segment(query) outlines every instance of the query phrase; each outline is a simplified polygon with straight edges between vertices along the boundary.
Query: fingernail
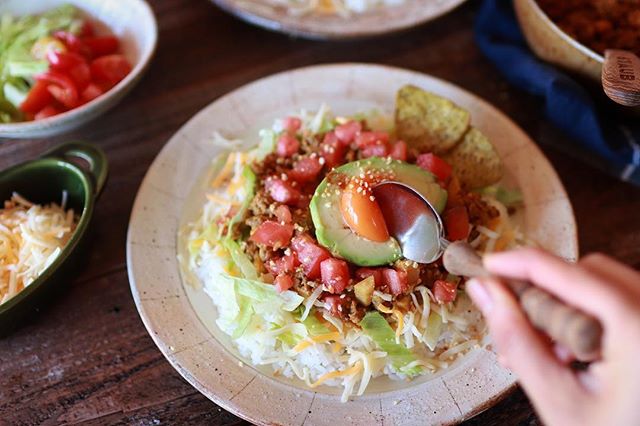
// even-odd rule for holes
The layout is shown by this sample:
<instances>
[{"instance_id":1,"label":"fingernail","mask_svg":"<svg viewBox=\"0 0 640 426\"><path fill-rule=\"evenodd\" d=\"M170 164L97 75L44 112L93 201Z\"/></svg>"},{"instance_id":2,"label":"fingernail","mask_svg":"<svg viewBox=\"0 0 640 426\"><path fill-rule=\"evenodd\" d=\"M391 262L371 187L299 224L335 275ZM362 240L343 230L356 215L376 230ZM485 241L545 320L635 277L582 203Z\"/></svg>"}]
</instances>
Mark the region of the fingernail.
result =
<instances>
[{"instance_id":1,"label":"fingernail","mask_svg":"<svg viewBox=\"0 0 640 426\"><path fill-rule=\"evenodd\" d=\"M493 307L493 301L490 294L487 289L484 283L476 279L472 279L467 282L465 287L467 292L470 296L473 301L478 307L485 315L489 313Z\"/></svg>"}]
</instances>

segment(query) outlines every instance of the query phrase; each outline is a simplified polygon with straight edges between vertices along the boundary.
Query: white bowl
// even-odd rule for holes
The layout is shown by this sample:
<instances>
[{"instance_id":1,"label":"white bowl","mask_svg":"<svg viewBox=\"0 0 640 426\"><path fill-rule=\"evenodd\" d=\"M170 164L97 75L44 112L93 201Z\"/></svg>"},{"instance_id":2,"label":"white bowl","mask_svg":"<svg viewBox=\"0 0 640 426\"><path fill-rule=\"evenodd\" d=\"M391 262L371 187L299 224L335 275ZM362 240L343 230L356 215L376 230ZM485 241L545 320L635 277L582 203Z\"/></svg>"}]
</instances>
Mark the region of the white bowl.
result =
<instances>
[{"instance_id":1,"label":"white bowl","mask_svg":"<svg viewBox=\"0 0 640 426\"><path fill-rule=\"evenodd\" d=\"M100 23L98 26L105 26L120 39L122 52L134 68L125 78L105 94L82 106L61 114L45 119L34 121L0 124L0 138L29 138L53 136L73 129L95 118L117 104L134 86L140 79L149 64L157 43L157 25L153 12L144 0L39 0L35 1L15 0L2 0L0 4L0 15L7 12L16 15L41 13L64 4L72 4L80 9L89 18Z\"/></svg>"}]
</instances>

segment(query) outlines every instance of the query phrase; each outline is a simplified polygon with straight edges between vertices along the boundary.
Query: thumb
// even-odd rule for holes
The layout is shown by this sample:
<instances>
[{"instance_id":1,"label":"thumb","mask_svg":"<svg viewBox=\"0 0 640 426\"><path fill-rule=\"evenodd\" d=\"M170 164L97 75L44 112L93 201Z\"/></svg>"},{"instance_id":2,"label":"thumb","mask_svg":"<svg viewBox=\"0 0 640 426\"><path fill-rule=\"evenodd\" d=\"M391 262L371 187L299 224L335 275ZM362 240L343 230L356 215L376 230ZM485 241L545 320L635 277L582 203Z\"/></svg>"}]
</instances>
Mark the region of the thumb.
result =
<instances>
[{"instance_id":1,"label":"thumb","mask_svg":"<svg viewBox=\"0 0 640 426\"><path fill-rule=\"evenodd\" d=\"M541 414L565 411L574 403L582 390L573 372L558 361L549 342L537 331L530 324L512 293L499 282L492 279L472 279L465 284L467 292L486 318L493 341L502 360L519 378L520 383Z\"/></svg>"}]
</instances>

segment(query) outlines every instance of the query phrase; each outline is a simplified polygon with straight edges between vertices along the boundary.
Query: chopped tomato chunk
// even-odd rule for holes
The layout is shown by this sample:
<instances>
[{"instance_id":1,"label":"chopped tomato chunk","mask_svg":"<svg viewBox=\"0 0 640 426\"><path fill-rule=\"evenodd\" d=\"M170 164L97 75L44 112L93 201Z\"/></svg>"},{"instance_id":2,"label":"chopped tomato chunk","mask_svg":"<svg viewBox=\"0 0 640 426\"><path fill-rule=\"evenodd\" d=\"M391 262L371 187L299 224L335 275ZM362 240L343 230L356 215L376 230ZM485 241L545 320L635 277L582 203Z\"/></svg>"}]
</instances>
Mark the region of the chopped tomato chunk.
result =
<instances>
[{"instance_id":1,"label":"chopped tomato chunk","mask_svg":"<svg viewBox=\"0 0 640 426\"><path fill-rule=\"evenodd\" d=\"M293 187L291 183L281 179L271 178L266 181L265 186L272 199L278 202L290 205L293 205L297 203L301 196L300 191Z\"/></svg>"},{"instance_id":2,"label":"chopped tomato chunk","mask_svg":"<svg viewBox=\"0 0 640 426\"><path fill-rule=\"evenodd\" d=\"M281 293L282 292L289 290L294 285L294 281L292 277L288 274L279 274L275 279L274 283L277 291Z\"/></svg>"},{"instance_id":3,"label":"chopped tomato chunk","mask_svg":"<svg viewBox=\"0 0 640 426\"><path fill-rule=\"evenodd\" d=\"M329 258L321 262L320 266L321 272L321 278L323 283L328 290L330 292L334 294L341 294L349 283L350 277L348 265L346 261L334 258Z\"/></svg>"},{"instance_id":4,"label":"chopped tomato chunk","mask_svg":"<svg viewBox=\"0 0 640 426\"><path fill-rule=\"evenodd\" d=\"M320 147L320 154L324 159L327 166L330 169L339 165L344 162L347 146L341 143L334 132L327 132Z\"/></svg>"},{"instance_id":5,"label":"chopped tomato chunk","mask_svg":"<svg viewBox=\"0 0 640 426\"><path fill-rule=\"evenodd\" d=\"M347 313L349 307L350 299L346 298L341 298L340 295L334 294L327 294L322 297L322 301L326 304L330 314L337 317L341 317L343 313Z\"/></svg>"},{"instance_id":6,"label":"chopped tomato chunk","mask_svg":"<svg viewBox=\"0 0 640 426\"><path fill-rule=\"evenodd\" d=\"M42 80L48 84L48 90L55 99L66 107L69 108L73 108L79 105L79 95L74 81L66 75L54 70L51 70L36 77L38 80Z\"/></svg>"},{"instance_id":7,"label":"chopped tomato chunk","mask_svg":"<svg viewBox=\"0 0 640 426\"><path fill-rule=\"evenodd\" d=\"M94 57L113 54L118 50L119 46L119 41L117 37L113 36L101 36L97 37L87 37L82 40L91 52Z\"/></svg>"},{"instance_id":8,"label":"chopped tomato chunk","mask_svg":"<svg viewBox=\"0 0 640 426\"><path fill-rule=\"evenodd\" d=\"M26 98L20 106L20 109L24 112L34 114L39 112L53 101L53 97L48 89L48 82L41 80L37 80L29 92Z\"/></svg>"},{"instance_id":9,"label":"chopped tomato chunk","mask_svg":"<svg viewBox=\"0 0 640 426\"><path fill-rule=\"evenodd\" d=\"M285 131L289 133L294 134L301 128L302 123L300 118L296 117L286 117L283 121L283 127Z\"/></svg>"},{"instance_id":10,"label":"chopped tomato chunk","mask_svg":"<svg viewBox=\"0 0 640 426\"><path fill-rule=\"evenodd\" d=\"M314 181L322 169L323 165L322 165L317 157L307 157L299 160L294 166L291 172L289 172L289 176L293 179L301 183Z\"/></svg>"},{"instance_id":11,"label":"chopped tomato chunk","mask_svg":"<svg viewBox=\"0 0 640 426\"><path fill-rule=\"evenodd\" d=\"M84 42L77 36L70 32L62 31L57 31L53 33L53 37L64 43L68 50L79 54L83 56L87 57L91 56L91 52Z\"/></svg>"},{"instance_id":12,"label":"chopped tomato chunk","mask_svg":"<svg viewBox=\"0 0 640 426\"><path fill-rule=\"evenodd\" d=\"M265 221L254 231L250 238L253 242L271 247L278 248L288 245L293 235L293 225L289 224L283 225L274 221Z\"/></svg>"},{"instance_id":13,"label":"chopped tomato chunk","mask_svg":"<svg viewBox=\"0 0 640 426\"><path fill-rule=\"evenodd\" d=\"M278 275L284 273L293 273L296 267L300 265L300 264L294 251L291 254L283 256L274 260L270 260L265 264L268 270L275 275Z\"/></svg>"},{"instance_id":14,"label":"chopped tomato chunk","mask_svg":"<svg viewBox=\"0 0 640 426\"><path fill-rule=\"evenodd\" d=\"M375 286L378 287L382 286L384 284L383 275L382 269L378 268L360 268L355 271L356 278L359 280L362 280L370 276L374 277Z\"/></svg>"},{"instance_id":15,"label":"chopped tomato chunk","mask_svg":"<svg viewBox=\"0 0 640 426\"><path fill-rule=\"evenodd\" d=\"M407 274L405 271L388 268L384 268L382 271L383 275L383 281L388 287L390 292L394 295L398 295L402 294L407 291L409 287L408 284Z\"/></svg>"},{"instance_id":16,"label":"chopped tomato chunk","mask_svg":"<svg viewBox=\"0 0 640 426\"><path fill-rule=\"evenodd\" d=\"M446 181L451 175L452 171L452 167L446 162L439 157L431 153L425 153L427 154L422 154L417 157L416 164L420 167L434 174L438 179L442 181Z\"/></svg>"},{"instance_id":17,"label":"chopped tomato chunk","mask_svg":"<svg viewBox=\"0 0 640 426\"><path fill-rule=\"evenodd\" d=\"M363 158L376 157L386 157L389 153L389 148L386 142L378 141L374 143L364 146L361 150L361 155Z\"/></svg>"},{"instance_id":18,"label":"chopped tomato chunk","mask_svg":"<svg viewBox=\"0 0 640 426\"><path fill-rule=\"evenodd\" d=\"M68 52L58 51L54 49L47 50L47 59L51 67L52 68L59 71L66 71L80 64L86 64L86 59L79 54L74 52L66 51Z\"/></svg>"},{"instance_id":19,"label":"chopped tomato chunk","mask_svg":"<svg viewBox=\"0 0 640 426\"><path fill-rule=\"evenodd\" d=\"M352 120L340 125L335 128L335 134L339 141L348 146L355 138L357 134L361 132L362 126L360 122Z\"/></svg>"},{"instance_id":20,"label":"chopped tomato chunk","mask_svg":"<svg viewBox=\"0 0 640 426\"><path fill-rule=\"evenodd\" d=\"M397 141L393 146L390 151L389 156L397 160L406 161L408 156L407 151L407 144L403 141Z\"/></svg>"},{"instance_id":21,"label":"chopped tomato chunk","mask_svg":"<svg viewBox=\"0 0 640 426\"><path fill-rule=\"evenodd\" d=\"M34 119L37 120L46 118L54 116L62 112L58 109L51 105L45 106L42 110L35 114Z\"/></svg>"},{"instance_id":22,"label":"chopped tomato chunk","mask_svg":"<svg viewBox=\"0 0 640 426\"><path fill-rule=\"evenodd\" d=\"M364 131L366 132L361 132L356 135L355 140L356 145L361 149L369 145L372 145L378 143L382 143L387 144L389 141L389 136L387 132L379 131Z\"/></svg>"},{"instance_id":23,"label":"chopped tomato chunk","mask_svg":"<svg viewBox=\"0 0 640 426\"><path fill-rule=\"evenodd\" d=\"M288 206L285 205L281 205L276 208L274 213L280 222L284 222L285 224L293 222L292 221L292 215L290 210Z\"/></svg>"},{"instance_id":24,"label":"chopped tomato chunk","mask_svg":"<svg viewBox=\"0 0 640 426\"><path fill-rule=\"evenodd\" d=\"M298 152L300 145L298 139L294 136L288 133L283 133L278 139L276 148L276 152L278 156L283 157L289 157Z\"/></svg>"},{"instance_id":25,"label":"chopped tomato chunk","mask_svg":"<svg viewBox=\"0 0 640 426\"><path fill-rule=\"evenodd\" d=\"M446 210L443 218L445 226L447 237L450 241L466 240L470 231L469 219L467 211L464 206L458 206Z\"/></svg>"},{"instance_id":26,"label":"chopped tomato chunk","mask_svg":"<svg viewBox=\"0 0 640 426\"><path fill-rule=\"evenodd\" d=\"M442 280L435 280L433 287L433 293L437 303L442 304L449 303L454 301L457 295L457 284Z\"/></svg>"},{"instance_id":27,"label":"chopped tomato chunk","mask_svg":"<svg viewBox=\"0 0 640 426\"><path fill-rule=\"evenodd\" d=\"M82 92L81 97L84 102L88 102L98 97L104 93L102 89L97 85L93 83L90 83Z\"/></svg>"},{"instance_id":28,"label":"chopped tomato chunk","mask_svg":"<svg viewBox=\"0 0 640 426\"><path fill-rule=\"evenodd\" d=\"M293 237L291 244L296 253L298 259L301 263L306 276L310 279L318 279L321 275L321 271L320 266L321 262L329 258L330 258L330 253L324 248L318 245L313 238L306 234Z\"/></svg>"},{"instance_id":29,"label":"chopped tomato chunk","mask_svg":"<svg viewBox=\"0 0 640 426\"><path fill-rule=\"evenodd\" d=\"M117 54L111 54L94 59L91 64L91 72L94 79L107 85L110 87L114 86L126 77L131 70L131 66L124 56Z\"/></svg>"}]
</instances>

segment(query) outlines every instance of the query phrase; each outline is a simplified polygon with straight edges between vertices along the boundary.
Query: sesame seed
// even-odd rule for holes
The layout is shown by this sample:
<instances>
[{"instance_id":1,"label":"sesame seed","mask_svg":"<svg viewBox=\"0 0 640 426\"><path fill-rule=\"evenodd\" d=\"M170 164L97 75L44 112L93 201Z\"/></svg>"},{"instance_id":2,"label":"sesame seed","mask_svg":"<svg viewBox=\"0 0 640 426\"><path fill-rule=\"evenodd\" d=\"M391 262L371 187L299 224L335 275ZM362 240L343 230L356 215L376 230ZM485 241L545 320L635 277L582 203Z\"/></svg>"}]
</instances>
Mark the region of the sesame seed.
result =
<instances>
[{"instance_id":1,"label":"sesame seed","mask_svg":"<svg viewBox=\"0 0 640 426\"><path fill-rule=\"evenodd\" d=\"M319 162L319 164L324 165L326 161L324 157L320 157Z\"/></svg>"},{"instance_id":2,"label":"sesame seed","mask_svg":"<svg viewBox=\"0 0 640 426\"><path fill-rule=\"evenodd\" d=\"M372 202L375 201L375 198L372 194L369 198L371 202L372 200Z\"/></svg>"},{"instance_id":3,"label":"sesame seed","mask_svg":"<svg viewBox=\"0 0 640 426\"><path fill-rule=\"evenodd\" d=\"M288 180L288 176L284 173L281 174L281 179L284 181Z\"/></svg>"}]
</instances>

